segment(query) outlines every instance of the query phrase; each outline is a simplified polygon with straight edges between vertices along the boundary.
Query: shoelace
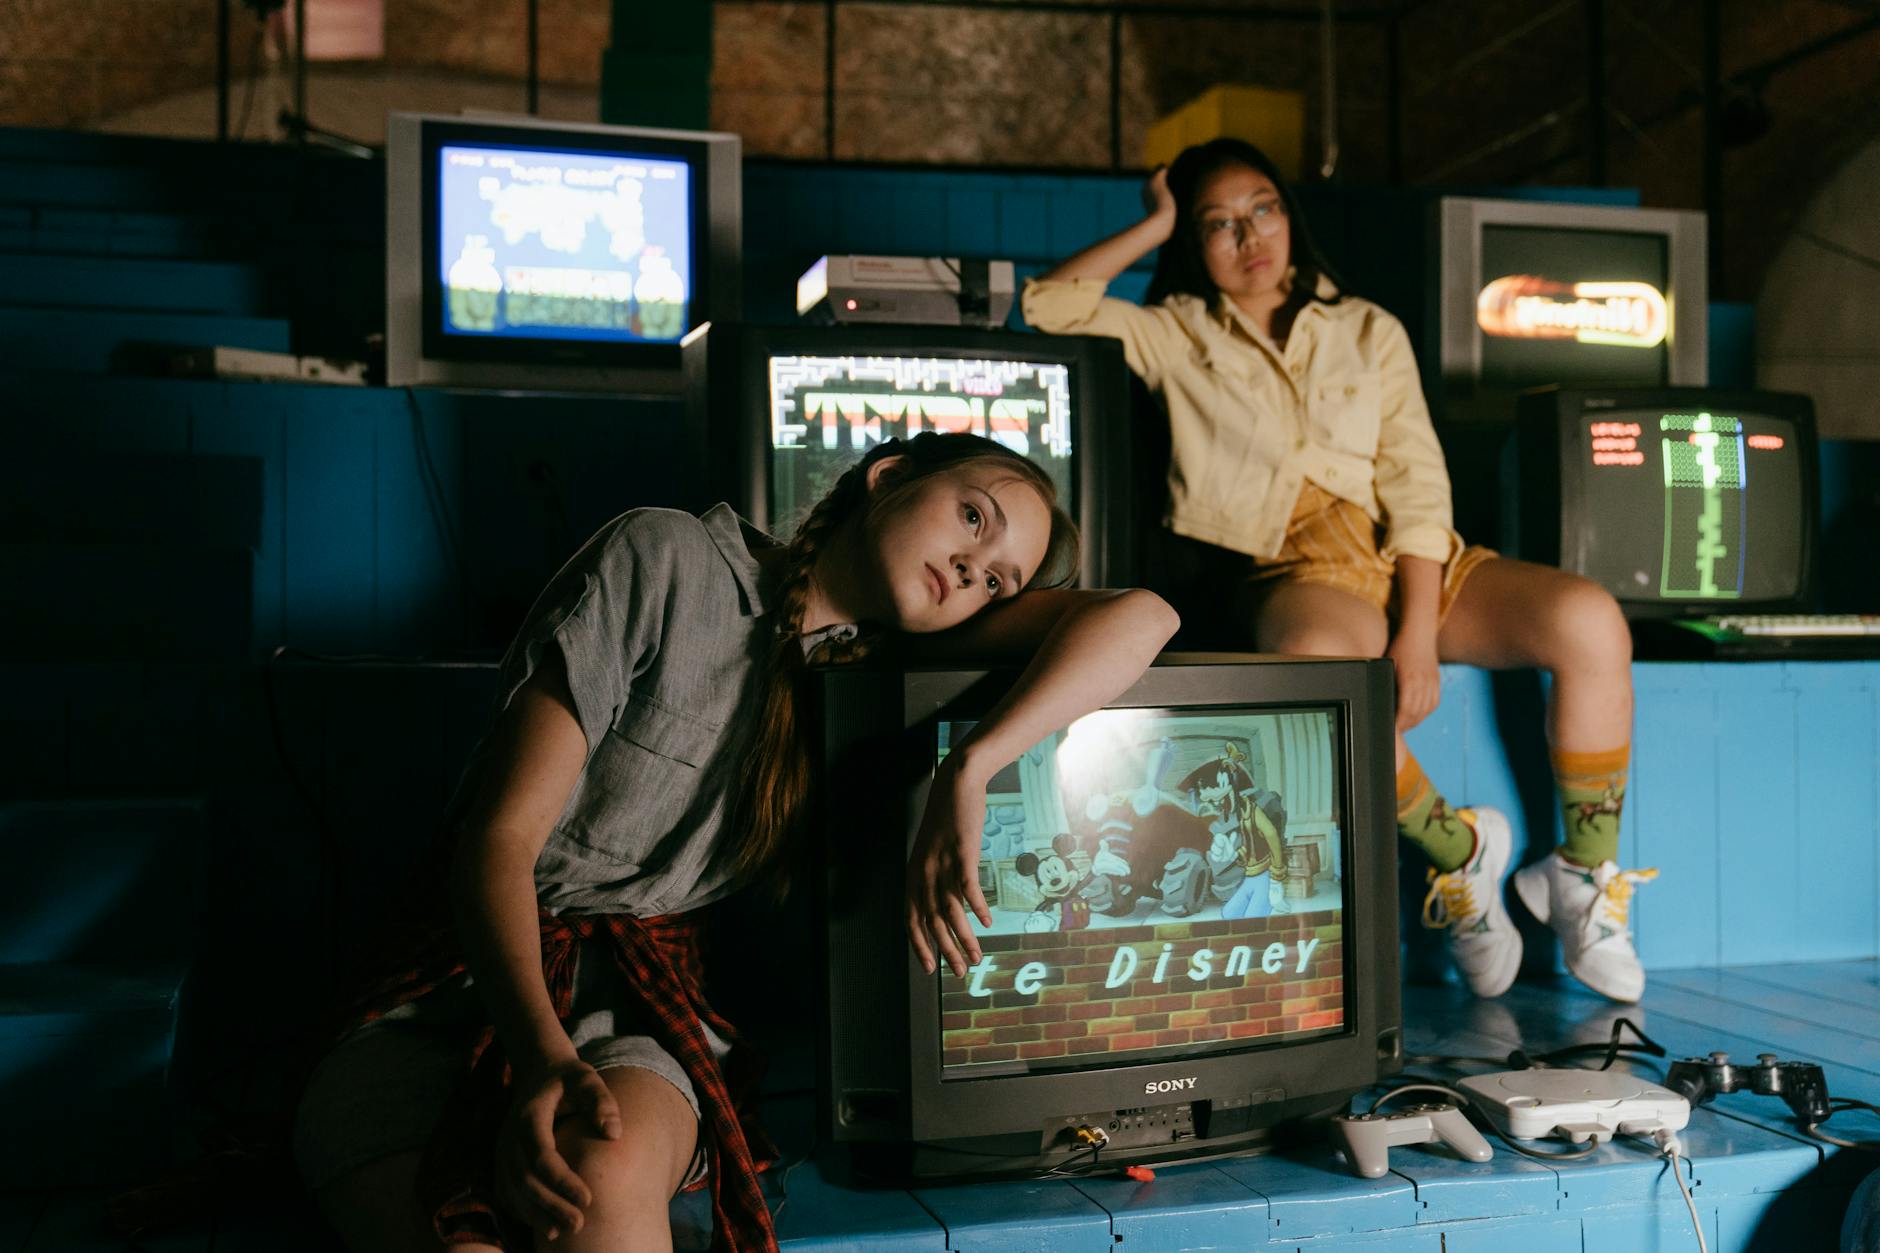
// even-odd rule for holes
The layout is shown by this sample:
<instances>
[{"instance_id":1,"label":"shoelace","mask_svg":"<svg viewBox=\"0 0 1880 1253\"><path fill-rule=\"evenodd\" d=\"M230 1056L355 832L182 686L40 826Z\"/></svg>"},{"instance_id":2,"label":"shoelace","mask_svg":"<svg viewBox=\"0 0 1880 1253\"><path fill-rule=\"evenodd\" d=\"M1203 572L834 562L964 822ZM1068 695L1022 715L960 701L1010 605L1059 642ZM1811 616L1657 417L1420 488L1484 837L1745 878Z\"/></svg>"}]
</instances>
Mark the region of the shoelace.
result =
<instances>
[{"instance_id":1,"label":"shoelace","mask_svg":"<svg viewBox=\"0 0 1880 1253\"><path fill-rule=\"evenodd\" d=\"M1592 905L1593 909L1604 909L1606 917L1619 935L1628 932L1629 908L1637 886L1655 879L1659 873L1656 868L1629 870L1619 870L1609 861L1600 870L1612 869L1609 878L1596 871L1596 880L1601 877L1605 878Z\"/></svg>"},{"instance_id":2,"label":"shoelace","mask_svg":"<svg viewBox=\"0 0 1880 1253\"><path fill-rule=\"evenodd\" d=\"M1422 925L1427 928L1439 930L1465 922L1477 912L1471 883L1462 869L1440 874L1432 867L1428 872L1430 887L1423 904Z\"/></svg>"}]
</instances>

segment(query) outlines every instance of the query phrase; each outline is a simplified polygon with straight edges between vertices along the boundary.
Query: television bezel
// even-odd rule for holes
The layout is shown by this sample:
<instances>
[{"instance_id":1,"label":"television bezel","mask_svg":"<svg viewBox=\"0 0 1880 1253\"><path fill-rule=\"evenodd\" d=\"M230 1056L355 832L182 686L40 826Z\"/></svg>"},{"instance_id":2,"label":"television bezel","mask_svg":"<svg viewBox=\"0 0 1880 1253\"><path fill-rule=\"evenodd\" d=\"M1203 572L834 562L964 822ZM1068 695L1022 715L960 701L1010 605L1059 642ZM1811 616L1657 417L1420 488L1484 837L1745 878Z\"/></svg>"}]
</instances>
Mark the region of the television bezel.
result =
<instances>
[{"instance_id":1,"label":"television bezel","mask_svg":"<svg viewBox=\"0 0 1880 1253\"><path fill-rule=\"evenodd\" d=\"M1072 440L1075 492L1071 512L1083 535L1079 582L1086 587L1130 586L1139 581L1136 565L1137 525L1130 454L1129 374L1118 342L1103 336L1060 336L977 328L915 325L767 326L715 324L701 328L684 342L687 425L704 438L706 467L715 497L728 500L753 524L768 531L790 520L774 517L770 499L770 422L766 362L773 355L860 355L965 357L1067 364L1072 374Z\"/></svg>"},{"instance_id":2,"label":"television bezel","mask_svg":"<svg viewBox=\"0 0 1880 1253\"><path fill-rule=\"evenodd\" d=\"M1665 239L1666 299L1670 321L1664 386L1703 386L1708 379L1707 288L1707 220L1702 212L1467 197L1442 197L1436 203L1429 289L1436 303L1426 322L1432 342L1426 345L1425 368L1436 365L1435 385L1426 389L1445 420L1510 421L1515 398L1529 386L1492 385L1481 382L1482 334L1476 322L1476 300L1482 288L1482 244L1485 227L1500 226L1656 236ZM1574 382L1563 385L1589 387L1598 383ZM1537 379L1534 385L1563 382Z\"/></svg>"},{"instance_id":3,"label":"television bezel","mask_svg":"<svg viewBox=\"0 0 1880 1253\"><path fill-rule=\"evenodd\" d=\"M1587 425L1591 412L1663 409L1667 412L1697 408L1761 415L1789 422L1794 431L1803 500L1798 586L1795 596L1754 600L1636 600L1616 596L1628 620L1659 619L1722 613L1786 612L1803 609L1813 598L1820 496L1818 446L1811 399L1802 394L1751 390L1672 387L1651 388L1544 387L1521 394L1514 447L1519 465L1506 481L1520 484L1514 515L1518 520L1514 546L1521 556L1583 575L1587 559L1586 476L1591 471Z\"/></svg>"},{"instance_id":4,"label":"television bezel","mask_svg":"<svg viewBox=\"0 0 1880 1253\"><path fill-rule=\"evenodd\" d=\"M1238 1132L1114 1154L1115 1161L1176 1159L1244 1147L1270 1135L1279 1120L1318 1113L1401 1066L1401 1002L1393 764L1394 686L1389 663L1370 659L1301 659L1242 654L1167 654L1106 709L1332 708L1345 749L1340 778L1346 904L1344 944L1347 1018L1344 1031L1181 1058L1145 1057L1079 1069L942 1077L938 976L924 973L909 947L899 892L886 901L842 887L846 876L871 873L877 885L898 884L932 784L936 722L984 716L1015 673L967 666L839 667L821 671L822 768L864 748L878 755L895 743L904 786L885 768L862 786L862 821L877 817L904 838L876 842L883 858L860 871L844 862L845 842L827 805L819 817L825 852L817 912L825 961L819 1099L821 1127L829 1139L893 1150L937 1149L940 1174L1019 1171L1012 1159L946 1147L946 1143L1039 1135L1052 1120L1080 1113L1158 1105L1168 1099L1145 1096L1145 1085L1166 1078L1195 1079L1181 1099L1249 1111L1249 1123Z\"/></svg>"},{"instance_id":5,"label":"television bezel","mask_svg":"<svg viewBox=\"0 0 1880 1253\"><path fill-rule=\"evenodd\" d=\"M449 145L631 155L681 160L689 164L693 283L689 330L715 318L737 318L741 305L741 139L733 134L542 120L493 115L457 116L393 113L387 120L386 382L392 386L429 385L672 396L682 388L682 342L624 342L516 336L450 336L441 329L443 280L439 264L439 150Z\"/></svg>"}]
</instances>

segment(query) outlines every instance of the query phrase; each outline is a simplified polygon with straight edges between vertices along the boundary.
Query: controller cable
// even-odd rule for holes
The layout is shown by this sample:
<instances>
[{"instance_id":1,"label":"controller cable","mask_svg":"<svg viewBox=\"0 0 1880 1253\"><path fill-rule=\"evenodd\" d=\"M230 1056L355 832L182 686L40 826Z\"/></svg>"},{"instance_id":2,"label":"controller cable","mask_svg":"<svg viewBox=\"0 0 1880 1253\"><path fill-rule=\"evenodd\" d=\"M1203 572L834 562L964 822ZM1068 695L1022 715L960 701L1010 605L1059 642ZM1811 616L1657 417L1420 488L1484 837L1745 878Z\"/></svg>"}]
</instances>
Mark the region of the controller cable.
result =
<instances>
[{"instance_id":1,"label":"controller cable","mask_svg":"<svg viewBox=\"0 0 1880 1253\"><path fill-rule=\"evenodd\" d=\"M1852 1140L1833 1135L1821 1130L1823 1123L1803 1124L1803 1130L1812 1138L1839 1147L1868 1152L1880 1152L1880 1141L1864 1140ZM1836 1112L1852 1109L1863 1110L1870 1113L1880 1114L1880 1107L1868 1102L1852 1098L1831 1098L1829 1118Z\"/></svg>"},{"instance_id":2,"label":"controller cable","mask_svg":"<svg viewBox=\"0 0 1880 1253\"><path fill-rule=\"evenodd\" d=\"M1569 1059L1603 1054L1603 1060L1596 1070L1608 1071L1619 1058L1665 1058L1668 1050L1646 1035L1630 1018L1620 1017L1614 1020L1609 1040L1604 1043L1580 1043L1541 1053L1530 1053L1518 1047L1501 1057L1454 1055L1418 1055L1405 1059L1411 1065L1451 1065L1469 1063L1518 1070L1550 1067ZM1637 1039L1636 1043L1623 1042L1623 1034L1628 1031Z\"/></svg>"}]
</instances>

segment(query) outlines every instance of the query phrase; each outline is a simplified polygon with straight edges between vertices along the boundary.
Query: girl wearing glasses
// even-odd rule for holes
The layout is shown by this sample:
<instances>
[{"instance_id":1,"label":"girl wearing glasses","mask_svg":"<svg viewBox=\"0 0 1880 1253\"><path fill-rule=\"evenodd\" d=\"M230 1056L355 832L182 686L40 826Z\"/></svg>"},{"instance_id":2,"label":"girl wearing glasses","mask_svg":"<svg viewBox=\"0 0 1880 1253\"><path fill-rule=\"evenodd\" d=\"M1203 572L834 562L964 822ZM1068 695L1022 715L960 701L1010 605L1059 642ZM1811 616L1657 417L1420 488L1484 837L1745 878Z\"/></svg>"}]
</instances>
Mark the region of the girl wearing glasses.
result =
<instances>
[{"instance_id":1,"label":"girl wearing glasses","mask_svg":"<svg viewBox=\"0 0 1880 1253\"><path fill-rule=\"evenodd\" d=\"M1397 320L1375 304L1343 293L1317 253L1291 193L1266 155L1240 140L1220 139L1187 150L1145 184L1145 218L1026 283L1024 317L1044 332L1111 335L1169 416L1168 527L1178 537L1230 551L1238 576L1219 591L1247 645L1285 654L1388 656L1396 665L1398 828L1433 861L1424 922L1443 929L1461 976L1476 995L1497 996L1509 987L1521 962L1521 940L1502 904L1502 878L1513 853L1508 819L1490 808L1451 809L1426 778L1402 737L1437 706L1442 661L1496 668L1539 667L1552 673L1547 729L1564 818L1565 846L1514 876L1523 903L1559 934L1569 970L1592 988L1622 1002L1639 998L1644 977L1626 925L1632 888L1651 874L1616 867L1632 708L1629 631L1612 597L1588 580L1465 545L1453 529L1450 484L1407 336ZM1146 307L1106 296L1106 284L1153 249L1159 249Z\"/></svg>"}]
</instances>

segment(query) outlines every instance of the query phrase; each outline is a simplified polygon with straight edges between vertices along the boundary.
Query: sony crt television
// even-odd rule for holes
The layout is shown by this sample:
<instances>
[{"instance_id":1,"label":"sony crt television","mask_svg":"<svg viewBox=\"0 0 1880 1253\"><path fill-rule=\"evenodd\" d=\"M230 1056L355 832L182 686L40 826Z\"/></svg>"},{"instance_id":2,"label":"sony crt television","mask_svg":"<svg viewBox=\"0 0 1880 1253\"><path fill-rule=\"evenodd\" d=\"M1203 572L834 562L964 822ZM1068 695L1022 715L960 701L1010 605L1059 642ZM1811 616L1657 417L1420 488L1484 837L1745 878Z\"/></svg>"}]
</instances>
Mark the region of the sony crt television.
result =
<instances>
[{"instance_id":1,"label":"sony crt television","mask_svg":"<svg viewBox=\"0 0 1880 1253\"><path fill-rule=\"evenodd\" d=\"M1509 200L1445 198L1437 202L1428 290L1436 305L1426 320L1425 369L1436 372L1426 387L1434 410L1446 420L1509 422L1520 391L1545 385L1697 386L1706 380L1706 222L1701 213Z\"/></svg>"},{"instance_id":2,"label":"sony crt television","mask_svg":"<svg viewBox=\"0 0 1880 1253\"><path fill-rule=\"evenodd\" d=\"M677 395L681 385L681 339L705 320L737 317L740 297L741 145L736 135L471 116L394 114L387 121L387 380L390 385L433 385Z\"/></svg>"},{"instance_id":3,"label":"sony crt television","mask_svg":"<svg viewBox=\"0 0 1880 1253\"><path fill-rule=\"evenodd\" d=\"M1793 611L1804 606L1811 588L1818 496L1813 404L1803 395L1687 388L1566 388L1539 389L1521 397L1513 448L1519 467L1502 481L1515 490L1504 511L1516 524L1511 547L1523 557L1579 573L1609 590L1632 620L1743 612Z\"/></svg>"},{"instance_id":4,"label":"sony crt television","mask_svg":"<svg viewBox=\"0 0 1880 1253\"><path fill-rule=\"evenodd\" d=\"M903 891L905 866L936 769L994 705L1013 675L970 668L833 667L819 672L822 864L816 917L822 955L820 1135L853 1146L858 1171L880 1180L1042 1174L1260 1148L1402 1065L1390 669L1388 662L1169 653L1109 706L1042 740L990 782L977 873L994 921L978 931L984 957L963 976L923 973L909 946Z\"/></svg>"},{"instance_id":5,"label":"sony crt television","mask_svg":"<svg viewBox=\"0 0 1880 1253\"><path fill-rule=\"evenodd\" d=\"M930 430L983 435L1029 457L1045 469L1083 536L1083 586L1128 586L1136 582L1133 492L1129 456L1129 376L1116 340L936 326L749 326L715 323L689 338L685 346L687 427L704 435L713 494L730 501L756 525L787 536L842 473L877 443Z\"/></svg>"}]
</instances>

